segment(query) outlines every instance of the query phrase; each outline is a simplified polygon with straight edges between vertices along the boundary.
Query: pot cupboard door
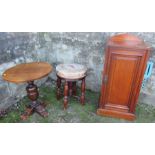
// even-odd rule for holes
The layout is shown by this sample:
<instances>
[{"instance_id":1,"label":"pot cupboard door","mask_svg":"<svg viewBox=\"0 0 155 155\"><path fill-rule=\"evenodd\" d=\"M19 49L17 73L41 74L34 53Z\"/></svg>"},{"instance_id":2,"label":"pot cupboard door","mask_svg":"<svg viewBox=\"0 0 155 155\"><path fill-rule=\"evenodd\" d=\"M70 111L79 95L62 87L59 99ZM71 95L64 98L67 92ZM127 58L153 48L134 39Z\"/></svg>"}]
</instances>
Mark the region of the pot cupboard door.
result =
<instances>
[{"instance_id":1,"label":"pot cupboard door","mask_svg":"<svg viewBox=\"0 0 155 155\"><path fill-rule=\"evenodd\" d=\"M134 107L135 97L138 90L139 92L139 82L142 81L143 76L142 78L141 76L142 72L142 68L144 67L144 56L145 52L141 51L136 51L118 50L113 50L111 49L107 54L107 62L105 68L106 72L104 74L103 81L104 89L103 106L107 109L112 110L116 110L116 109L121 112L132 112L134 111Z\"/></svg>"}]
</instances>

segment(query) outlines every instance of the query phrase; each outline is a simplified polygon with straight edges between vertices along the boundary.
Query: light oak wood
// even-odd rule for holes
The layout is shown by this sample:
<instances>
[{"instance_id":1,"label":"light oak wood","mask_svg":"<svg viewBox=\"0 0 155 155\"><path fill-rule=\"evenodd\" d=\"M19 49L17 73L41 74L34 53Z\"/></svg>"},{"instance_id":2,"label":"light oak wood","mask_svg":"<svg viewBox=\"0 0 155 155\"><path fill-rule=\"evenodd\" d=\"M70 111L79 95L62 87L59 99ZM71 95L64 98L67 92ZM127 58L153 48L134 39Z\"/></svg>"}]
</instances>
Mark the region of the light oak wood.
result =
<instances>
[{"instance_id":1,"label":"light oak wood","mask_svg":"<svg viewBox=\"0 0 155 155\"><path fill-rule=\"evenodd\" d=\"M34 62L30 63L20 64L5 71L2 76L3 76L3 79L7 81L15 83L19 83L31 81L37 80L46 76L52 71L52 66L49 64L45 62Z\"/></svg>"}]
</instances>

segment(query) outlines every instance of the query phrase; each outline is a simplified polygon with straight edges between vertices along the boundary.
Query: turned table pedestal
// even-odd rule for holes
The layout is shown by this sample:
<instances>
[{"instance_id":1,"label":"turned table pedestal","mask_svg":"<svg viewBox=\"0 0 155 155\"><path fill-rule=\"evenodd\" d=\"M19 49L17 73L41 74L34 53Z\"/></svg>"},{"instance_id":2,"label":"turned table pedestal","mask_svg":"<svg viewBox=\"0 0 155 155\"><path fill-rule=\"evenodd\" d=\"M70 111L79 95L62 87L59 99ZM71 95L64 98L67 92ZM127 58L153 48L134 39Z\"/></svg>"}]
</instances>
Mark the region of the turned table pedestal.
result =
<instances>
[{"instance_id":1,"label":"turned table pedestal","mask_svg":"<svg viewBox=\"0 0 155 155\"><path fill-rule=\"evenodd\" d=\"M46 76L52 71L52 67L50 64L43 62L34 62L30 63L20 64L5 71L2 76L3 76L3 79L9 82L17 83L22 83L27 82L28 84L26 88L28 98L29 98L31 102L30 103L26 109L25 113L22 116L21 114L21 119L25 120L26 119L34 112L36 112L43 117L47 117L48 116L48 112L45 109L45 104L42 102L38 100L39 94L37 86L34 83L34 81L42 78Z\"/></svg>"},{"instance_id":2,"label":"turned table pedestal","mask_svg":"<svg viewBox=\"0 0 155 155\"><path fill-rule=\"evenodd\" d=\"M85 102L85 81L87 69L82 65L78 64L61 64L56 67L57 77L57 99L59 100L61 96L61 84L63 79L65 81L63 93L64 95L63 103L64 105L64 109L66 109L68 105L68 97L74 96L74 97L78 98L80 97L76 96L76 83L77 81L81 81L81 92L80 101L83 106Z\"/></svg>"}]
</instances>

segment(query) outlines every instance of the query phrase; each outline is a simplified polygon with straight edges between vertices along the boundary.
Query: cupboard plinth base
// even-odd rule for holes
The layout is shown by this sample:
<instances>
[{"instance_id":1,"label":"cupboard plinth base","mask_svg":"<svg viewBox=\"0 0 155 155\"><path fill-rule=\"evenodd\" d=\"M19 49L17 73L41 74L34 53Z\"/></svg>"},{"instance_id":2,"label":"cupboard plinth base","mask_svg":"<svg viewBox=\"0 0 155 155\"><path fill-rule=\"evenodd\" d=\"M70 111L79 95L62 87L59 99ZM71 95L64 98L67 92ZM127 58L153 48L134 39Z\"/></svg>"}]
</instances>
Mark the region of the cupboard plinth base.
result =
<instances>
[{"instance_id":1,"label":"cupboard plinth base","mask_svg":"<svg viewBox=\"0 0 155 155\"><path fill-rule=\"evenodd\" d=\"M98 115L110 117L116 118L129 120L130 121L134 121L136 118L135 114L122 112L112 110L104 109L98 109L97 112Z\"/></svg>"}]
</instances>

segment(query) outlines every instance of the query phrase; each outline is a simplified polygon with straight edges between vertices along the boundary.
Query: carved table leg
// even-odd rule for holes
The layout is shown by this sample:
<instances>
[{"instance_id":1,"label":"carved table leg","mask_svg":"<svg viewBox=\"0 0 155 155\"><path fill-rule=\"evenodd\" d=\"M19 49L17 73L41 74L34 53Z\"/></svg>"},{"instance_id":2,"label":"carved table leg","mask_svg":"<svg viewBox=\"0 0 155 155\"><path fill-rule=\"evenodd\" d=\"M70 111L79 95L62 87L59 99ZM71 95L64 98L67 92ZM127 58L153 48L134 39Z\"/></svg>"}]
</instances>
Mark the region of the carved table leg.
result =
<instances>
[{"instance_id":1,"label":"carved table leg","mask_svg":"<svg viewBox=\"0 0 155 155\"><path fill-rule=\"evenodd\" d=\"M57 99L58 101L61 97L61 93L60 91L61 85L61 78L57 76Z\"/></svg>"},{"instance_id":2,"label":"carved table leg","mask_svg":"<svg viewBox=\"0 0 155 155\"><path fill-rule=\"evenodd\" d=\"M80 101L83 106L85 102L85 78L82 79L81 88L81 94Z\"/></svg>"},{"instance_id":3,"label":"carved table leg","mask_svg":"<svg viewBox=\"0 0 155 155\"><path fill-rule=\"evenodd\" d=\"M73 91L72 88L72 82L68 82L69 86L69 96L72 96Z\"/></svg>"},{"instance_id":4,"label":"carved table leg","mask_svg":"<svg viewBox=\"0 0 155 155\"><path fill-rule=\"evenodd\" d=\"M36 112L43 117L47 117L48 115L48 114L44 107L43 103L39 102L38 99L39 94L37 86L33 83L33 81L29 82L28 81L28 86L26 88L28 98L31 100L31 104L30 104L28 108L27 106L26 112L20 117L24 120L26 119L34 112Z\"/></svg>"},{"instance_id":5,"label":"carved table leg","mask_svg":"<svg viewBox=\"0 0 155 155\"><path fill-rule=\"evenodd\" d=\"M66 109L68 104L68 83L69 82L65 81L64 92L64 109Z\"/></svg>"},{"instance_id":6,"label":"carved table leg","mask_svg":"<svg viewBox=\"0 0 155 155\"><path fill-rule=\"evenodd\" d=\"M77 81L73 82L73 87L72 85L73 89L73 95L76 96L76 82Z\"/></svg>"}]
</instances>

